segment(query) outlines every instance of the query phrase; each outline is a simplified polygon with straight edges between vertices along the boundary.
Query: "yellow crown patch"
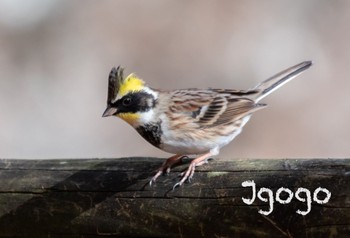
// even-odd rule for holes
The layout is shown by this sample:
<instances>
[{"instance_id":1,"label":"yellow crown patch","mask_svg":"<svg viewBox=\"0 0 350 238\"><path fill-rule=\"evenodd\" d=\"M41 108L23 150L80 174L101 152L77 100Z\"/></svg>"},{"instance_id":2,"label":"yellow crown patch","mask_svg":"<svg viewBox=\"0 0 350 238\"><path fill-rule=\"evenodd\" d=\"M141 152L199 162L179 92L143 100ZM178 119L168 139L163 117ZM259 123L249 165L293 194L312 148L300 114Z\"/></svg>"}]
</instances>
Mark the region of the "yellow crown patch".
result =
<instances>
[{"instance_id":1,"label":"yellow crown patch","mask_svg":"<svg viewBox=\"0 0 350 238\"><path fill-rule=\"evenodd\" d=\"M120 86L118 94L121 98L122 97L130 92L135 91L141 91L145 84L144 81L143 81L134 74L130 74L130 75L126 77L120 85Z\"/></svg>"}]
</instances>

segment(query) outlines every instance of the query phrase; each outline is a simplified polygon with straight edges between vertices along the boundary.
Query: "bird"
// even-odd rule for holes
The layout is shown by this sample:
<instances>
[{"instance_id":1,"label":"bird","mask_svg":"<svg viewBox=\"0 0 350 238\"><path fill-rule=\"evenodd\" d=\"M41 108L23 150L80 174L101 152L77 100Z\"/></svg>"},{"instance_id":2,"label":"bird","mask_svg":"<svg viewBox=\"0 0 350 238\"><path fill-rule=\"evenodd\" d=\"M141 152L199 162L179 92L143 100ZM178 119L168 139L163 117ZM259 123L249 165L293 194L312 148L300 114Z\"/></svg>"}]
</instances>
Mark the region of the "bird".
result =
<instances>
[{"instance_id":1,"label":"bird","mask_svg":"<svg viewBox=\"0 0 350 238\"><path fill-rule=\"evenodd\" d=\"M167 90L156 89L149 86L133 72L124 78L124 69L120 66L112 68L109 75L108 84L107 106L102 117L114 116L118 117L130 124L144 139L154 146L173 155L164 162L149 181L150 186L156 182L157 178L164 173L168 174L171 168L182 161L186 156L196 155L184 172L180 173L180 179L172 188L180 187L186 181L190 182L193 177L196 167L207 163L209 159L219 154L221 148L227 145L238 135L253 113L267 106L259 101L312 66L312 61L305 61L286 69L267 79L252 88L247 90L221 89L210 88L204 89L191 88L187 89Z\"/></svg>"}]
</instances>

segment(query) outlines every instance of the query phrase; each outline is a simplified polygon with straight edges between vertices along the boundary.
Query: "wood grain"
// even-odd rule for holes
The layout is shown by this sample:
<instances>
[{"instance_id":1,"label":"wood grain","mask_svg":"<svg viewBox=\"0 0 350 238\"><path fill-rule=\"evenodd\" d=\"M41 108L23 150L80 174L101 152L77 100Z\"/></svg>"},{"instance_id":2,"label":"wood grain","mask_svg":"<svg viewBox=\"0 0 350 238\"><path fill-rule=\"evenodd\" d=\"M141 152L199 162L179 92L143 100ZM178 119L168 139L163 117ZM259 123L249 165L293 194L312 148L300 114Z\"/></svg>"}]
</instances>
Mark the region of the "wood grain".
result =
<instances>
[{"instance_id":1,"label":"wood grain","mask_svg":"<svg viewBox=\"0 0 350 238\"><path fill-rule=\"evenodd\" d=\"M155 158L122 158L116 159L17 160L7 159L0 160L0 237L168 237L348 237L350 233L350 159L283 159L279 160L259 159L240 159L232 161L215 160L198 168L191 183L187 183L173 191L172 187L178 179L178 174L185 169L189 161L173 169L168 176L161 176L152 187L146 185L154 172L164 160ZM248 198L252 196L251 189L242 187L242 181L254 180L258 188L265 187L271 189L275 194L278 188L283 187L291 189L294 193L300 187L308 188L312 192L320 186L327 189L333 194L327 204L319 204L312 202L312 211L304 217L295 212L299 209L304 210L306 205L295 198L288 204L274 203L274 211L268 217L258 213L259 209L268 210L268 203L256 199L252 205L243 204L242 197Z\"/></svg>"}]
</instances>

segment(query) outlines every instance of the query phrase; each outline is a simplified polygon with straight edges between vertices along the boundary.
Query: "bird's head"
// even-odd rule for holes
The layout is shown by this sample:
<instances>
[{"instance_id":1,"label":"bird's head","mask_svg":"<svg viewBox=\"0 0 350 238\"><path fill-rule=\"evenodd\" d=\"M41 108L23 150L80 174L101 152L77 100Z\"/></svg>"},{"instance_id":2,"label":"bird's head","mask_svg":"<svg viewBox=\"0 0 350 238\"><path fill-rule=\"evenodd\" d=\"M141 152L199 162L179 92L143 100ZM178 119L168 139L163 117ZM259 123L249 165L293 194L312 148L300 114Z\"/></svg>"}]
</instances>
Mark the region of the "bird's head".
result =
<instances>
[{"instance_id":1,"label":"bird's head","mask_svg":"<svg viewBox=\"0 0 350 238\"><path fill-rule=\"evenodd\" d=\"M145 124L152 119L153 113L153 109L157 102L158 93L147 86L144 81L139 78L134 74L131 74L124 79L123 72L123 68L119 66L118 68L113 68L109 75L107 106L102 116L104 117L111 116L116 116L121 118L127 122L132 126L137 127L140 125Z\"/></svg>"}]
</instances>

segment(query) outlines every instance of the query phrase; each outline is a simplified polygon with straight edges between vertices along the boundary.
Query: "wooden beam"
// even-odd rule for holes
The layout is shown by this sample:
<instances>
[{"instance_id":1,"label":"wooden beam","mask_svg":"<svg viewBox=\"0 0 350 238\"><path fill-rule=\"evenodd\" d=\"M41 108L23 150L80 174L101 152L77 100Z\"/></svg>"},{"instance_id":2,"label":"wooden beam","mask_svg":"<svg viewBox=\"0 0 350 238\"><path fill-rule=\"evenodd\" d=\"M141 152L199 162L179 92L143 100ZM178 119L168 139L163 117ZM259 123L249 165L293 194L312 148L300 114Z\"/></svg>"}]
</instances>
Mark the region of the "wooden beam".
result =
<instances>
[{"instance_id":1,"label":"wooden beam","mask_svg":"<svg viewBox=\"0 0 350 238\"><path fill-rule=\"evenodd\" d=\"M168 176L161 176L152 187L146 185L154 172L164 160L153 158L122 158L116 159L17 160L7 159L0 160L0 237L104 237L108 236L119 237L296 237L348 237L350 233L350 159L286 159L280 160L258 159L242 159L230 161L215 160L198 168L191 183L187 183L173 191L172 187L177 180L179 172L183 171L189 163L174 168ZM252 186L242 187L243 182L252 185L253 180L256 187L256 196L260 191L261 199L257 196L251 205L246 204L242 198L253 199ZM308 197L304 189L297 192L300 187L310 191L311 202L310 206L311 210L305 215L300 215L296 211L305 212L308 208L308 203L301 200ZM264 202L264 198L268 199L269 194L273 196L274 203ZM288 204L282 204L289 196L293 198ZM269 215L260 214L272 209ZM328 202L326 190L331 194ZM276 191L280 192L276 200ZM314 198L317 189L316 202Z\"/></svg>"}]
</instances>

